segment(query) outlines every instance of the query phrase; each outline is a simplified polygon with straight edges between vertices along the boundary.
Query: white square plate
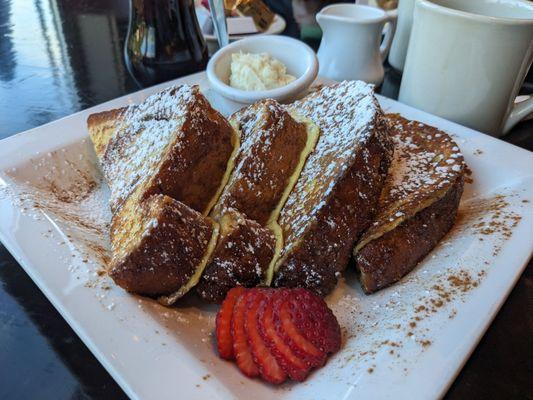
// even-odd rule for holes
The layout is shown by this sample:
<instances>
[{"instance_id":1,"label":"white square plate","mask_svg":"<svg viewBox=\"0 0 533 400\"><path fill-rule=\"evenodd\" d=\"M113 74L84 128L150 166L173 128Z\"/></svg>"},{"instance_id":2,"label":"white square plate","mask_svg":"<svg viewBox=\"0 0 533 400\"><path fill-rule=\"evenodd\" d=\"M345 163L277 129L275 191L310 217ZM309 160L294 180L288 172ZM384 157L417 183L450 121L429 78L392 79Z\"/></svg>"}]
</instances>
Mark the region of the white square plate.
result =
<instances>
[{"instance_id":1,"label":"white square plate","mask_svg":"<svg viewBox=\"0 0 533 400\"><path fill-rule=\"evenodd\" d=\"M526 265L533 247L533 154L509 144L385 98L379 98L384 109L436 126L452 134L459 145L471 170L473 182L466 185L457 225L437 248L407 277L392 287L370 296L364 295L351 268L328 300L343 328L344 347L321 369L313 373L305 383L275 387L243 377L233 364L217 359L212 336L215 307L203 305L192 296L173 308L165 308L150 300L126 294L100 273L107 243L104 231L109 218L106 186L102 185L85 124L90 113L138 102L168 84L164 84L123 97L0 141L0 239L104 366L130 397L146 399L228 399L232 398L277 399L424 399L442 396L476 345ZM173 83L198 83L216 108L226 115L239 107L210 91L204 73L177 80Z\"/></svg>"}]
</instances>

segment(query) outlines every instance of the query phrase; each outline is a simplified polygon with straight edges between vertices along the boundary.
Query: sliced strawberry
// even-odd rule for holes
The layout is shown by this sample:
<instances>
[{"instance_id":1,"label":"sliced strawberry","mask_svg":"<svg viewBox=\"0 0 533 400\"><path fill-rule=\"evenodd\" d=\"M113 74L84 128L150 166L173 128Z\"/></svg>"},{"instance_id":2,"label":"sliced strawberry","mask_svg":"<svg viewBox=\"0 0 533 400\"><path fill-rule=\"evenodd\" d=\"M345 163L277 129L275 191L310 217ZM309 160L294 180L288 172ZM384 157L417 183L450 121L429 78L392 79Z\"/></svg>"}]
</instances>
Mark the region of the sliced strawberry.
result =
<instances>
[{"instance_id":1,"label":"sliced strawberry","mask_svg":"<svg viewBox=\"0 0 533 400\"><path fill-rule=\"evenodd\" d=\"M296 355L306 363L310 368L322 366L325 362L326 358L326 354L317 348L303 336L299 332L292 320L288 310L283 310L283 306L287 301L290 296L291 289L284 289L276 292L272 300L273 317L277 333Z\"/></svg>"},{"instance_id":2,"label":"sliced strawberry","mask_svg":"<svg viewBox=\"0 0 533 400\"><path fill-rule=\"evenodd\" d=\"M248 309L246 313L245 328L253 357L259 369L261 377L270 383L279 384L283 382L287 379L287 375L276 359L271 353L267 345L263 340L259 331L258 311L269 299L269 291L264 289L255 289L259 295L250 298L248 305Z\"/></svg>"},{"instance_id":3,"label":"sliced strawberry","mask_svg":"<svg viewBox=\"0 0 533 400\"><path fill-rule=\"evenodd\" d=\"M246 375L250 377L255 377L259 375L259 371L254 361L248 342L247 335L245 329L245 318L247 310L247 302L257 295L256 291L252 289L244 292L237 300L233 309L233 314L231 322L231 331L233 342L233 352L239 369Z\"/></svg>"},{"instance_id":4,"label":"sliced strawberry","mask_svg":"<svg viewBox=\"0 0 533 400\"><path fill-rule=\"evenodd\" d=\"M296 327L301 334L323 352L329 354L337 352L340 348L341 342L341 336L340 327L336 318L322 298L306 289L300 288L292 290L286 303L293 322Z\"/></svg>"},{"instance_id":5,"label":"sliced strawberry","mask_svg":"<svg viewBox=\"0 0 533 400\"><path fill-rule=\"evenodd\" d=\"M227 360L230 360L234 358L233 347L233 343L231 331L231 322L234 306L237 300L245 290L245 288L240 286L233 288L229 291L218 312L216 318L216 332L217 346L220 357Z\"/></svg>"},{"instance_id":6,"label":"sliced strawberry","mask_svg":"<svg viewBox=\"0 0 533 400\"><path fill-rule=\"evenodd\" d=\"M281 291L276 291L267 301L263 301L258 311L259 331L263 340L267 345L271 353L275 358L278 363L291 379L298 381L303 381L308 375L312 366L295 354L277 331L276 325L274 321L273 308L274 298L281 294Z\"/></svg>"},{"instance_id":7,"label":"sliced strawberry","mask_svg":"<svg viewBox=\"0 0 533 400\"><path fill-rule=\"evenodd\" d=\"M304 381L313 367L323 366L328 355L339 350L341 342L341 333L337 320L322 298L305 289L269 289L259 288L247 289L238 287L230 290L217 315L216 322L217 347L221 357L227 359L235 358L238 366L243 373L250 377L260 376L267 381L276 384L282 383L289 377L294 380Z\"/></svg>"}]
</instances>

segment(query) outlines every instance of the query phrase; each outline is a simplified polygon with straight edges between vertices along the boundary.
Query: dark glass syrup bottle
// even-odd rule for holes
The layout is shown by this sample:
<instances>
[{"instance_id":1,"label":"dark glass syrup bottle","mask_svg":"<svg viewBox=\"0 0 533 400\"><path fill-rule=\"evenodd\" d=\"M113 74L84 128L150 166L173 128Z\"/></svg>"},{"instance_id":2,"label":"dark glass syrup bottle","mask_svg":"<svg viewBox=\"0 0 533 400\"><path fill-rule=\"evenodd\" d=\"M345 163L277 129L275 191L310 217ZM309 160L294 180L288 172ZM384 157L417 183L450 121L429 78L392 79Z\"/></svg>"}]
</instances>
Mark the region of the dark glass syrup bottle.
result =
<instances>
[{"instance_id":1,"label":"dark glass syrup bottle","mask_svg":"<svg viewBox=\"0 0 533 400\"><path fill-rule=\"evenodd\" d=\"M128 69L139 85L145 87L186 75L205 69L208 57L208 51L196 18L194 0L130 0L130 17L128 33L125 46L125 56Z\"/></svg>"}]
</instances>

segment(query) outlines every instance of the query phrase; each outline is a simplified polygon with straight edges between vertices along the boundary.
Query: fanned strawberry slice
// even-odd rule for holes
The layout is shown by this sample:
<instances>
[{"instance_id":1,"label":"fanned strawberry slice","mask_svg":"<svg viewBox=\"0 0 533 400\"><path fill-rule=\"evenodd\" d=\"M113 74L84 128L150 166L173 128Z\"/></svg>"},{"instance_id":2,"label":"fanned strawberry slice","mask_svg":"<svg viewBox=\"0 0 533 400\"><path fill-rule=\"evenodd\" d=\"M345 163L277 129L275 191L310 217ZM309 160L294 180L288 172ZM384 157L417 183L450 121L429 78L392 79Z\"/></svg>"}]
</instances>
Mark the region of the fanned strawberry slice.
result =
<instances>
[{"instance_id":1,"label":"fanned strawberry slice","mask_svg":"<svg viewBox=\"0 0 533 400\"><path fill-rule=\"evenodd\" d=\"M298 357L278 333L276 327L273 314L273 307L274 299L282 295L282 291L277 291L272 294L268 300L262 302L258 312L259 331L263 340L267 345L271 353L275 358L278 363L291 379L298 381L303 381L308 375L312 366L304 360Z\"/></svg>"},{"instance_id":2,"label":"fanned strawberry slice","mask_svg":"<svg viewBox=\"0 0 533 400\"><path fill-rule=\"evenodd\" d=\"M277 305L273 305L274 321L278 334L282 337L284 342L290 347L295 354L306 362L310 367L321 367L326 361L327 354L322 351L300 334L294 323L290 314L288 305L286 300Z\"/></svg>"},{"instance_id":3,"label":"fanned strawberry slice","mask_svg":"<svg viewBox=\"0 0 533 400\"><path fill-rule=\"evenodd\" d=\"M257 295L256 290L246 290L237 300L233 309L233 314L231 322L231 331L233 342L233 353L239 368L244 374L250 377L255 377L259 375L259 371L253 359L245 329L245 320L247 309L247 302Z\"/></svg>"},{"instance_id":4,"label":"fanned strawberry slice","mask_svg":"<svg viewBox=\"0 0 533 400\"><path fill-rule=\"evenodd\" d=\"M287 379L287 375L267 346L263 340L259 330L258 311L263 305L269 301L269 291L264 289L254 289L258 295L249 297L248 305L248 309L246 313L245 328L248 338L248 342L250 346L254 360L259 369L261 377L270 383L279 384L283 382Z\"/></svg>"},{"instance_id":5,"label":"fanned strawberry slice","mask_svg":"<svg viewBox=\"0 0 533 400\"><path fill-rule=\"evenodd\" d=\"M324 365L328 355L339 350L341 342L341 333L337 320L322 298L305 289L280 289L260 288L246 289L242 287L236 287L229 291L217 315L216 322L217 347L221 357L227 359L235 359L240 370L249 377L261 376L265 380L274 384L280 384L289 377L293 380L302 381L306 379L312 369Z\"/></svg>"},{"instance_id":6,"label":"fanned strawberry slice","mask_svg":"<svg viewBox=\"0 0 533 400\"><path fill-rule=\"evenodd\" d=\"M229 291L218 312L216 318L216 332L217 346L220 357L227 360L231 360L234 358L233 347L233 341L231 331L231 322L235 303L245 290L245 288L240 286L233 288Z\"/></svg>"},{"instance_id":7,"label":"fanned strawberry slice","mask_svg":"<svg viewBox=\"0 0 533 400\"><path fill-rule=\"evenodd\" d=\"M297 329L304 337L318 348L325 353L330 354L337 352L340 348L341 342L341 336L340 327L336 318L323 299L319 296L306 289L299 288L292 291L286 303L293 322Z\"/></svg>"}]
</instances>

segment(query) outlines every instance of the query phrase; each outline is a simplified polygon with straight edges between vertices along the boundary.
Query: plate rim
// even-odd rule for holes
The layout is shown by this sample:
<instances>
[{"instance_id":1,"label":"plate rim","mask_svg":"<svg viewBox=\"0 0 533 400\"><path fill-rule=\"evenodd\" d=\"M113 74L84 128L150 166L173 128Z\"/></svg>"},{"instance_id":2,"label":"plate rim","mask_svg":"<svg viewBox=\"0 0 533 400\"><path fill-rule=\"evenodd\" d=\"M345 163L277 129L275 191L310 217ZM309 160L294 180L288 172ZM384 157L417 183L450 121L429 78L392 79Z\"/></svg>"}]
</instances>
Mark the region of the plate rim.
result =
<instances>
[{"instance_id":1,"label":"plate rim","mask_svg":"<svg viewBox=\"0 0 533 400\"><path fill-rule=\"evenodd\" d=\"M130 398L139 398L138 394L94 342L84 329L61 303L53 292L41 281L37 278L31 262L27 260L24 252L20 252L16 242L11 240L4 232L4 226L0 222L0 240L15 259L49 300L55 308L113 378ZM2 156L9 153L9 149L21 141L39 136L42 132L44 127L52 127L56 124L60 124L69 118L78 117L107 108L106 105L120 101L127 101L136 95L145 96L162 88L186 80L203 79L205 72L195 74L122 96L83 110L65 117L11 136L0 141L0 143L9 146L0 146L0 159L7 158ZM496 304L489 312L484 320L482 329L478 329L476 335L461 358L461 362L443 382L438 397L443 396L452 384L464 365L468 360L508 297L527 265L532 256L533 248L523 258L510 283L505 287L505 291L502 295L498 295ZM521 155L512 160L515 163L526 159L522 156L530 157L526 163L533 165L533 154L522 148L443 119L392 100L378 95L381 104L391 104L414 114L422 115L438 122L444 122L463 133L480 137L505 150L512 153L519 151ZM71 141L63 141L62 145L77 141L81 137L87 137L87 133L70 136ZM0 164L0 173L5 169Z\"/></svg>"}]
</instances>

